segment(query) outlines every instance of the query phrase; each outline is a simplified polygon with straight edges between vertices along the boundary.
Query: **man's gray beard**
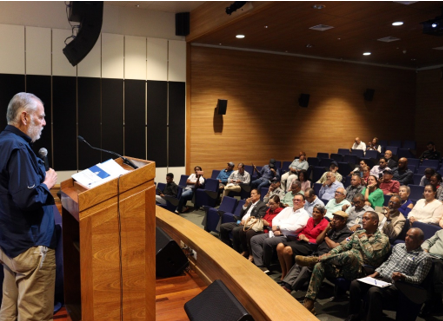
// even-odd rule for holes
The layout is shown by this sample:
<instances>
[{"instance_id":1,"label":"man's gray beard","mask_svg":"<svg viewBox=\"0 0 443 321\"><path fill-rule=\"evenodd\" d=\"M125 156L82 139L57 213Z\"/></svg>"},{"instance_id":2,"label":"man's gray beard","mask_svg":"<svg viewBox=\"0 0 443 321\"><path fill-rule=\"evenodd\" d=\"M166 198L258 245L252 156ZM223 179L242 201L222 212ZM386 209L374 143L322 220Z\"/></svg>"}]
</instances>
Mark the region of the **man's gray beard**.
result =
<instances>
[{"instance_id":1,"label":"man's gray beard","mask_svg":"<svg viewBox=\"0 0 443 321\"><path fill-rule=\"evenodd\" d=\"M42 131L43 131L43 126L40 130L38 125L31 124L31 125L28 131L28 135L33 143L39 139L40 139Z\"/></svg>"}]
</instances>

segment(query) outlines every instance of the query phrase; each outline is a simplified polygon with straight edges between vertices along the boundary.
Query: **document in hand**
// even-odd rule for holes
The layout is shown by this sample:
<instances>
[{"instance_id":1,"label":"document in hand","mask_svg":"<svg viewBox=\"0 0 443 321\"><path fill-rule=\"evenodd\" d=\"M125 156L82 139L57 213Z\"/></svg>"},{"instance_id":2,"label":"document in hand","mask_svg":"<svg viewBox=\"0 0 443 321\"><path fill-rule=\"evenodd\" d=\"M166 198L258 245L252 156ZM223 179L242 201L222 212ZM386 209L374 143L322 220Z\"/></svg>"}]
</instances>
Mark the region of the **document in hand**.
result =
<instances>
[{"instance_id":1,"label":"document in hand","mask_svg":"<svg viewBox=\"0 0 443 321\"><path fill-rule=\"evenodd\" d=\"M106 161L93 166L81 172L72 175L72 178L78 182L81 185L87 188L92 188L99 185L118 177L120 175L128 173L128 171L124 169L116 162L112 158Z\"/></svg>"},{"instance_id":2,"label":"document in hand","mask_svg":"<svg viewBox=\"0 0 443 321\"><path fill-rule=\"evenodd\" d=\"M364 283L382 288L388 287L392 284L381 280L370 277L366 277L364 278L356 279L359 281Z\"/></svg>"}]
</instances>

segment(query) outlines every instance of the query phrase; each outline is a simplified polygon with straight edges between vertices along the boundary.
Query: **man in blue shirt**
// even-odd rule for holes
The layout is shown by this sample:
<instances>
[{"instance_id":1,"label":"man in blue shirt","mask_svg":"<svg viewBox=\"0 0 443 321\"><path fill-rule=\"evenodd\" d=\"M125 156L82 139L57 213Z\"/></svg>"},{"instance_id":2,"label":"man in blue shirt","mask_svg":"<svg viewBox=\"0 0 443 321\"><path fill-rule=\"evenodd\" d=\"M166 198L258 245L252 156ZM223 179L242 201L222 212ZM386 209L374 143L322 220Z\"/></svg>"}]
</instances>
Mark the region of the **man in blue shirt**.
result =
<instances>
[{"instance_id":1,"label":"man in blue shirt","mask_svg":"<svg viewBox=\"0 0 443 321\"><path fill-rule=\"evenodd\" d=\"M0 262L4 267L3 299L0 314L2 320L52 320L53 314L55 274L55 241L53 208L54 200L49 190L56 184L57 175L53 169L45 170L44 161L37 157L31 148L31 144L39 139L44 126L46 125L44 108L41 100L32 94L20 93L14 96L8 105L7 114L8 125L0 135L0 200Z\"/></svg>"},{"instance_id":2,"label":"man in blue shirt","mask_svg":"<svg viewBox=\"0 0 443 321\"><path fill-rule=\"evenodd\" d=\"M262 187L266 187L270 185L273 178L276 178L276 180L280 181L280 175L279 170L276 166L275 163L276 163L275 159L270 159L270 161L268 165L264 165L260 171L259 172L254 164L253 163L254 170L257 174L259 178L251 182L251 187L260 191Z\"/></svg>"},{"instance_id":3,"label":"man in blue shirt","mask_svg":"<svg viewBox=\"0 0 443 321\"><path fill-rule=\"evenodd\" d=\"M344 188L343 184L340 182L336 181L336 177L335 173L331 172L328 172L326 176L326 180L319 192L319 197L323 200L329 201L330 200L335 197L335 192L339 187Z\"/></svg>"},{"instance_id":4,"label":"man in blue shirt","mask_svg":"<svg viewBox=\"0 0 443 321\"><path fill-rule=\"evenodd\" d=\"M227 168L221 171L218 175L216 179L219 180L219 189L222 190L227 185L229 176L230 176L233 171L233 169L235 165L233 162L229 162L228 164L227 162Z\"/></svg>"}]
</instances>

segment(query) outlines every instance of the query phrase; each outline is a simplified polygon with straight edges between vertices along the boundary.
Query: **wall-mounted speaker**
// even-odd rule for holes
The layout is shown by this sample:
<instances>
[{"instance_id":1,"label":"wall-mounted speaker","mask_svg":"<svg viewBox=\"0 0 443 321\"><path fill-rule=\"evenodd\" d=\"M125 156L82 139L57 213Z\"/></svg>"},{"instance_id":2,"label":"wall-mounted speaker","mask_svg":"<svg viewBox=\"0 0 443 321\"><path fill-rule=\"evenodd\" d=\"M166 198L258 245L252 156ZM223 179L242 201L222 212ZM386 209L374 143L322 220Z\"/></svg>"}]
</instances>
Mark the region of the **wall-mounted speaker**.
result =
<instances>
[{"instance_id":1,"label":"wall-mounted speaker","mask_svg":"<svg viewBox=\"0 0 443 321\"><path fill-rule=\"evenodd\" d=\"M375 90L373 89L366 89L365 93L364 94L364 99L367 101L372 101L374 96Z\"/></svg>"},{"instance_id":2,"label":"wall-mounted speaker","mask_svg":"<svg viewBox=\"0 0 443 321\"><path fill-rule=\"evenodd\" d=\"M301 94L298 100L299 106L302 107L308 107L309 103L310 95L308 94Z\"/></svg>"},{"instance_id":3,"label":"wall-mounted speaker","mask_svg":"<svg viewBox=\"0 0 443 321\"><path fill-rule=\"evenodd\" d=\"M190 32L190 13L188 12L184 12L182 13L176 13L175 17L176 35L177 36L187 36Z\"/></svg>"},{"instance_id":4,"label":"wall-mounted speaker","mask_svg":"<svg viewBox=\"0 0 443 321\"><path fill-rule=\"evenodd\" d=\"M228 101L224 99L218 99L217 108L219 116L220 115L225 115L227 110L227 103Z\"/></svg>"},{"instance_id":5,"label":"wall-mounted speaker","mask_svg":"<svg viewBox=\"0 0 443 321\"><path fill-rule=\"evenodd\" d=\"M157 227L156 230L156 277L168 277L177 276L182 274L184 270L189 264L188 260L186 256L180 248L178 244L167 234L161 228Z\"/></svg>"},{"instance_id":6,"label":"wall-mounted speaker","mask_svg":"<svg viewBox=\"0 0 443 321\"><path fill-rule=\"evenodd\" d=\"M68 5L69 10L68 15L68 20L71 21L80 23L80 27L78 32L74 39L63 49L63 52L72 66L75 66L82 61L93 48L101 32L103 16L103 1L70 1Z\"/></svg>"},{"instance_id":7,"label":"wall-mounted speaker","mask_svg":"<svg viewBox=\"0 0 443 321\"><path fill-rule=\"evenodd\" d=\"M214 321L252 321L254 320L248 312L221 280L216 280L199 294L184 305L185 310L188 316L191 321L205 321L209 320Z\"/></svg>"}]
</instances>

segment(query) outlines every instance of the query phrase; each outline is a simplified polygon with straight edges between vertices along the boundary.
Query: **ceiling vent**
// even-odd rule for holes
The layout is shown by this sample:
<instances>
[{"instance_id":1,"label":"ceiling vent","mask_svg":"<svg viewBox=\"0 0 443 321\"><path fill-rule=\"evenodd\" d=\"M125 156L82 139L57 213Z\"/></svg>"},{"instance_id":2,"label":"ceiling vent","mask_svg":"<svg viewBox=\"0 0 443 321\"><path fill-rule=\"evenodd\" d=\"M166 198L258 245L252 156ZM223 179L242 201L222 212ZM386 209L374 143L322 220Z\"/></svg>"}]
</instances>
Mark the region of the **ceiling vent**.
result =
<instances>
[{"instance_id":1,"label":"ceiling vent","mask_svg":"<svg viewBox=\"0 0 443 321\"><path fill-rule=\"evenodd\" d=\"M385 37L377 39L379 41L388 43L391 42L400 40L400 38L390 36L386 36L388 37Z\"/></svg>"},{"instance_id":2,"label":"ceiling vent","mask_svg":"<svg viewBox=\"0 0 443 321\"><path fill-rule=\"evenodd\" d=\"M333 28L335 27L327 25L321 24L314 26L309 28L309 29L319 31L325 31Z\"/></svg>"}]
</instances>

